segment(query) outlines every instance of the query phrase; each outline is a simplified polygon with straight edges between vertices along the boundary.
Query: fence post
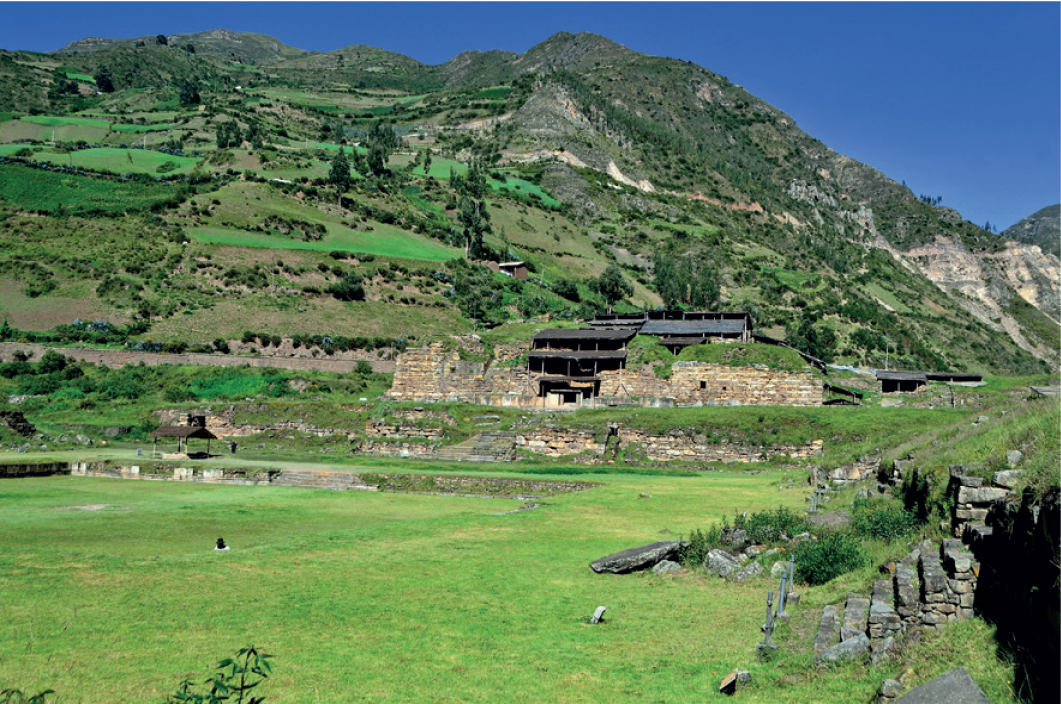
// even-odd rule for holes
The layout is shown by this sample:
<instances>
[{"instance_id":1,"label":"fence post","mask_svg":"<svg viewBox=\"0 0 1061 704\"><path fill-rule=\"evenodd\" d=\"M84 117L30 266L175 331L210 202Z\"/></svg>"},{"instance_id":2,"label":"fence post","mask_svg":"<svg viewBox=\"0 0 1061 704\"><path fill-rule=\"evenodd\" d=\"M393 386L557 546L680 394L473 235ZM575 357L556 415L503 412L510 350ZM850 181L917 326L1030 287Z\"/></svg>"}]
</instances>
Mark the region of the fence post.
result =
<instances>
[{"instance_id":1,"label":"fence post","mask_svg":"<svg viewBox=\"0 0 1061 704\"><path fill-rule=\"evenodd\" d=\"M786 590L786 574L782 574L780 581L779 592L779 596L777 614L780 615L784 614L784 607Z\"/></svg>"},{"instance_id":2,"label":"fence post","mask_svg":"<svg viewBox=\"0 0 1061 704\"><path fill-rule=\"evenodd\" d=\"M792 588L794 584L794 554L790 558L789 573L788 586L789 592L793 592Z\"/></svg>"},{"instance_id":3,"label":"fence post","mask_svg":"<svg viewBox=\"0 0 1061 704\"><path fill-rule=\"evenodd\" d=\"M772 609L773 603L773 592L768 592L766 615L766 622L764 628L764 644L768 646L770 645L770 638L773 628L773 613Z\"/></svg>"}]
</instances>

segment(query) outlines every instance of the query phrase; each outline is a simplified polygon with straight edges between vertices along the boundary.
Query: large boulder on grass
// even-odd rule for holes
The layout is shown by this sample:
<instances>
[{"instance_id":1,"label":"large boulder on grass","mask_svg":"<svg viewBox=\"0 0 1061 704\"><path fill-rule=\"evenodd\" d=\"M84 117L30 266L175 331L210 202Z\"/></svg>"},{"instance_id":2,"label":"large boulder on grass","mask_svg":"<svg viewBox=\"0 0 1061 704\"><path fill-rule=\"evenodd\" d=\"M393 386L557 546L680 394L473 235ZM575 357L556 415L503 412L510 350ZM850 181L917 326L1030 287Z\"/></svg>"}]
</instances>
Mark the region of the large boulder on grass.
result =
<instances>
[{"instance_id":1,"label":"large boulder on grass","mask_svg":"<svg viewBox=\"0 0 1061 704\"><path fill-rule=\"evenodd\" d=\"M596 573L606 573L622 574L650 568L663 560L676 560L682 548L682 541L661 541L655 543L622 551L599 559L590 564L591 568Z\"/></svg>"},{"instance_id":2,"label":"large boulder on grass","mask_svg":"<svg viewBox=\"0 0 1061 704\"><path fill-rule=\"evenodd\" d=\"M710 574L714 574L724 577L741 569L741 565L739 561L726 551L718 549L712 549L708 554L703 566Z\"/></svg>"}]
</instances>

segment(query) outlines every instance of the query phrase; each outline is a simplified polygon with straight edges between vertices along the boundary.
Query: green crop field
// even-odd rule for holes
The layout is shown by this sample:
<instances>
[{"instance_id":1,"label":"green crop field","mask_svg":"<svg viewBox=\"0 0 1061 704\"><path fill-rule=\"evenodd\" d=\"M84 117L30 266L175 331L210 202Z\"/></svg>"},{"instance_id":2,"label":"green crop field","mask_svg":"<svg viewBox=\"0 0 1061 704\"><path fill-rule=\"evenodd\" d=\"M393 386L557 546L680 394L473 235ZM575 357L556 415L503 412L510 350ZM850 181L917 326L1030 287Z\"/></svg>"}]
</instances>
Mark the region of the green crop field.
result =
<instances>
[{"instance_id":1,"label":"green crop field","mask_svg":"<svg viewBox=\"0 0 1061 704\"><path fill-rule=\"evenodd\" d=\"M377 224L373 233L362 232L338 226L329 226L329 234L319 241L301 241L257 233L208 227L198 227L188 230L192 237L201 242L256 248L325 251L342 251L429 261L445 261L460 255L458 250L440 243L388 225Z\"/></svg>"},{"instance_id":2,"label":"green crop field","mask_svg":"<svg viewBox=\"0 0 1061 704\"><path fill-rule=\"evenodd\" d=\"M194 167L198 160L190 157L172 156L155 151L138 149L103 148L80 150L64 154L47 151L37 151L32 158L35 161L44 161L56 164L69 164L75 167L87 170L114 173L135 173L156 174L160 166L171 162L177 166L165 173L189 173ZM26 145L4 145L1 152L13 153L12 147Z\"/></svg>"},{"instance_id":3,"label":"green crop field","mask_svg":"<svg viewBox=\"0 0 1061 704\"><path fill-rule=\"evenodd\" d=\"M172 129L176 126L169 124L153 124L145 125L116 123L110 126L113 131L132 133L144 132L163 131Z\"/></svg>"},{"instance_id":4,"label":"green crop field","mask_svg":"<svg viewBox=\"0 0 1061 704\"><path fill-rule=\"evenodd\" d=\"M95 118L81 117L36 116L25 116L20 119L25 122L47 126L79 125L105 129L109 129L111 124L107 121Z\"/></svg>"},{"instance_id":5,"label":"green crop field","mask_svg":"<svg viewBox=\"0 0 1061 704\"><path fill-rule=\"evenodd\" d=\"M156 203L173 200L175 196L174 189L168 186L134 181L122 182L50 172L14 164L0 165L0 200L27 210L53 212L63 208L71 213L94 211L116 212L149 207Z\"/></svg>"},{"instance_id":6,"label":"green crop field","mask_svg":"<svg viewBox=\"0 0 1061 704\"><path fill-rule=\"evenodd\" d=\"M593 574L588 562L626 547L679 536L739 511L803 506L803 491L777 492L778 475L729 472L686 477L595 475L599 488L536 501L541 508L514 513L520 502L511 500L127 481L65 477L2 481L0 509L0 638L6 645L0 664L0 682L31 692L54 688L63 702L160 701L188 676L201 681L215 662L251 642L273 655L273 675L258 691L277 703L429 701L476 702L698 702L717 695L718 681L736 666L751 670L753 683L740 694L748 702L863 701L897 668L852 664L821 671L809 663L815 605L873 576L870 568L826 588L808 590L789 627L778 629L781 657L770 664L754 660L768 578L739 585L689 572L674 576ZM920 682L951 666L939 655L974 642L987 649L991 634L982 621L954 625L910 653ZM960 660L996 702L1013 700L1006 682L1012 671L988 656ZM586 622L598 604L608 607L604 624ZM210 549L219 536L233 548L224 554Z\"/></svg>"}]
</instances>

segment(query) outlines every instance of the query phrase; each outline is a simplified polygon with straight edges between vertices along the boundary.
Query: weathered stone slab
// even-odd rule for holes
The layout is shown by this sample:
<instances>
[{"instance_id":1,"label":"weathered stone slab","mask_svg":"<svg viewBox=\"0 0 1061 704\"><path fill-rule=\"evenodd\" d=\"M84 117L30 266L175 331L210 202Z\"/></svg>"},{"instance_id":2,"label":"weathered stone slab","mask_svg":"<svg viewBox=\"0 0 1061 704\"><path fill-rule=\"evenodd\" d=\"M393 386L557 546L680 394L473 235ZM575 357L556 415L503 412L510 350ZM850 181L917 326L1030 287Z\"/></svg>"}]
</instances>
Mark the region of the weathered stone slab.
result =
<instances>
[{"instance_id":1,"label":"weathered stone slab","mask_svg":"<svg viewBox=\"0 0 1061 704\"><path fill-rule=\"evenodd\" d=\"M840 634L841 641L846 641L860 634L865 634L868 623L868 612L870 604L869 599L855 595L849 595L847 601L843 623Z\"/></svg>"},{"instance_id":2,"label":"weathered stone slab","mask_svg":"<svg viewBox=\"0 0 1061 704\"><path fill-rule=\"evenodd\" d=\"M991 704L989 699L964 668L959 667L949 671L930 681L912 690L897 700L895 704Z\"/></svg>"},{"instance_id":3,"label":"weathered stone slab","mask_svg":"<svg viewBox=\"0 0 1061 704\"><path fill-rule=\"evenodd\" d=\"M860 657L868 651L870 640L864 633L860 633L824 651L815 656L815 660L820 664L826 664L843 661L856 659Z\"/></svg>"},{"instance_id":4,"label":"weathered stone slab","mask_svg":"<svg viewBox=\"0 0 1061 704\"><path fill-rule=\"evenodd\" d=\"M673 573L681 570L680 564L671 560L667 560L665 559L656 564L652 569L653 573L660 574Z\"/></svg>"},{"instance_id":5,"label":"weathered stone slab","mask_svg":"<svg viewBox=\"0 0 1061 704\"><path fill-rule=\"evenodd\" d=\"M606 573L623 574L649 568L663 560L677 557L681 547L681 541L662 541L622 551L596 560L590 565L595 573Z\"/></svg>"},{"instance_id":6,"label":"weathered stone slab","mask_svg":"<svg viewBox=\"0 0 1061 704\"><path fill-rule=\"evenodd\" d=\"M823 608L823 613L818 632L813 647L815 654L819 654L839 643L839 639L838 607L834 605L828 605Z\"/></svg>"},{"instance_id":7,"label":"weathered stone slab","mask_svg":"<svg viewBox=\"0 0 1061 704\"><path fill-rule=\"evenodd\" d=\"M730 574L728 579L735 582L742 582L757 576L765 572L763 567L758 561L747 565L738 571Z\"/></svg>"},{"instance_id":8,"label":"weathered stone slab","mask_svg":"<svg viewBox=\"0 0 1061 704\"><path fill-rule=\"evenodd\" d=\"M1024 472L1023 470L1008 470L1008 471L995 472L993 480L996 485L1010 489L1015 488L1019 482Z\"/></svg>"},{"instance_id":9,"label":"weathered stone slab","mask_svg":"<svg viewBox=\"0 0 1061 704\"><path fill-rule=\"evenodd\" d=\"M969 488L964 486L959 489L958 498L958 504L964 504L975 503L982 504L991 503L996 500L1003 499L1011 493L1008 489L989 487Z\"/></svg>"},{"instance_id":10,"label":"weathered stone slab","mask_svg":"<svg viewBox=\"0 0 1061 704\"><path fill-rule=\"evenodd\" d=\"M705 569L711 574L715 574L722 577L725 577L734 572L740 570L741 566L737 559L727 552L719 549L714 549L709 552L704 564Z\"/></svg>"}]
</instances>

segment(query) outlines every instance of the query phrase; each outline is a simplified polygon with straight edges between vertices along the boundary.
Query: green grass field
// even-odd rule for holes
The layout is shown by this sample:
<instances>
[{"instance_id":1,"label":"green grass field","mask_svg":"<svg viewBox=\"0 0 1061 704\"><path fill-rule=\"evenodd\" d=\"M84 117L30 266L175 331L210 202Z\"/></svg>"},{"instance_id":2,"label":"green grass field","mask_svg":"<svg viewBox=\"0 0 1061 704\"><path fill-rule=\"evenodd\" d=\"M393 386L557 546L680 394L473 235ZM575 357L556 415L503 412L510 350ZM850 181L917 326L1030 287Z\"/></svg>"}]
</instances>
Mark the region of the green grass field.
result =
<instances>
[{"instance_id":1,"label":"green grass field","mask_svg":"<svg viewBox=\"0 0 1061 704\"><path fill-rule=\"evenodd\" d=\"M84 117L46 116L25 116L20 119L24 122L47 126L81 125L103 129L110 129L110 122L100 119Z\"/></svg>"},{"instance_id":2,"label":"green grass field","mask_svg":"<svg viewBox=\"0 0 1061 704\"><path fill-rule=\"evenodd\" d=\"M155 151L140 149L103 148L80 150L64 154L47 151L37 151L32 158L35 161L44 161L57 164L70 164L78 168L95 171L114 173L139 173L156 174L158 167L170 162L178 166L166 173L190 173L199 159L188 157L172 156ZM26 145L4 145L0 154L5 152L12 153L11 147Z\"/></svg>"},{"instance_id":3,"label":"green grass field","mask_svg":"<svg viewBox=\"0 0 1061 704\"><path fill-rule=\"evenodd\" d=\"M376 232L368 233L339 227L329 228L329 234L319 241L303 241L263 234L209 227L195 227L188 231L196 241L226 245L256 248L320 251L341 251L431 261L445 261L453 258L459 254L458 250L399 229L385 225L376 225Z\"/></svg>"},{"instance_id":4,"label":"green grass field","mask_svg":"<svg viewBox=\"0 0 1061 704\"><path fill-rule=\"evenodd\" d=\"M159 701L187 675L200 680L215 662L250 642L275 655L273 676L259 691L277 703L438 701L449 702L696 702L717 696L718 681L736 666L751 670L754 683L740 697L753 702L863 701L902 666L815 668L809 664L810 637L792 634L813 616L811 606L797 608L791 633L778 632L783 654L774 664L754 660L768 579L737 585L688 573L674 577L595 575L587 563L622 548L677 536L740 511L802 506L803 491L776 492L776 476L726 473L693 477L595 476L601 488L541 500L538 510L507 514L520 504L510 500L200 485L73 478L3 480L0 507L0 637L6 645L0 663L0 682L30 692L54 688L64 702ZM968 656L962 661L996 702L1007 701L1007 669L991 657ZM936 651L990 641L990 629L971 623L925 644ZM918 679L932 677L950 666L916 658ZM609 608L603 626L585 622L598 604ZM853 582L804 595L812 605ZM233 550L216 554L210 547L221 536Z\"/></svg>"},{"instance_id":5,"label":"green grass field","mask_svg":"<svg viewBox=\"0 0 1061 704\"><path fill-rule=\"evenodd\" d=\"M152 183L126 182L104 180L50 172L14 164L0 165L0 200L21 208L53 212L62 208L72 213L91 211L119 211L147 207L157 202L169 200L173 197L173 189Z\"/></svg>"}]
</instances>

